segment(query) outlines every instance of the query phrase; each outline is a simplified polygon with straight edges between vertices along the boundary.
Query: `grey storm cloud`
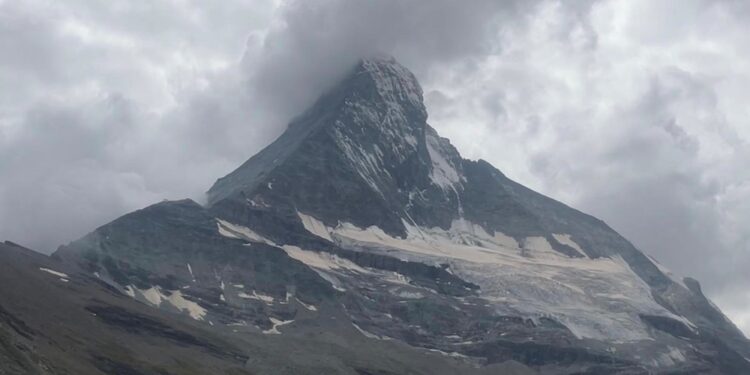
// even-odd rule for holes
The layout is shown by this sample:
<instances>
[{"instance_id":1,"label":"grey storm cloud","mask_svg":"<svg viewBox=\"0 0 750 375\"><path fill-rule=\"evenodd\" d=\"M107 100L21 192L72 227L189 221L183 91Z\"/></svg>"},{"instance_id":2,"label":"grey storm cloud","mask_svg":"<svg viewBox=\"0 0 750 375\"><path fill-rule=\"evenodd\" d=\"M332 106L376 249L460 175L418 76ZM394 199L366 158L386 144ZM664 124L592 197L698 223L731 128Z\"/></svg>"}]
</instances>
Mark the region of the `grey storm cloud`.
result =
<instances>
[{"instance_id":1,"label":"grey storm cloud","mask_svg":"<svg viewBox=\"0 0 750 375\"><path fill-rule=\"evenodd\" d=\"M269 32L258 57L256 88L264 93L262 98L285 110L299 111L317 97L321 89L329 85L346 72L362 56L380 53L398 56L399 61L416 70L423 70L434 64L450 62L489 54L499 47L495 42L502 25L518 22L524 13L535 2L478 0L468 3L445 0L423 1L365 1L326 0L319 2L294 2L282 10L283 26Z\"/></svg>"},{"instance_id":2,"label":"grey storm cloud","mask_svg":"<svg viewBox=\"0 0 750 375\"><path fill-rule=\"evenodd\" d=\"M279 135L288 120L299 113L364 55L391 54L416 73L423 86L431 123L467 157L487 159L517 181L601 218L677 274L698 277L708 294L746 331L750 333L750 194L749 147L750 31L745 21L750 9L746 2L698 0L668 1L581 0L373 1L360 0L175 2L0 0L0 59L0 237L47 252L120 215L163 199L189 197L199 200L213 181L231 170Z\"/></svg>"}]
</instances>

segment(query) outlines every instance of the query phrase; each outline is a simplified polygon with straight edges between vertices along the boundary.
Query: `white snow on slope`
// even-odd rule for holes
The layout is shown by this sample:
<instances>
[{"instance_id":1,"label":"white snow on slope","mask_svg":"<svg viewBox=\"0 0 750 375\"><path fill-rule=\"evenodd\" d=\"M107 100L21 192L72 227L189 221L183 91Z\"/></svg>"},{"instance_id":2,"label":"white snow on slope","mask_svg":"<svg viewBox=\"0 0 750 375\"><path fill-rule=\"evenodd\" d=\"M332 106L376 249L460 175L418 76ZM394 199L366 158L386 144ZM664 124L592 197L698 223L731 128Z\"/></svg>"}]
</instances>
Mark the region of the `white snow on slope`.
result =
<instances>
[{"instance_id":1,"label":"white snow on slope","mask_svg":"<svg viewBox=\"0 0 750 375\"><path fill-rule=\"evenodd\" d=\"M252 294L248 294L244 292L240 292L238 295L239 298L248 299L252 299L262 301L268 304L272 304L273 303L275 299L271 296L260 293L255 292L253 289Z\"/></svg>"},{"instance_id":2,"label":"white snow on slope","mask_svg":"<svg viewBox=\"0 0 750 375\"><path fill-rule=\"evenodd\" d=\"M169 295L163 292L160 287L156 286L144 290L136 288L135 286L130 285L125 287L126 294L136 299L141 298L154 306L159 307L166 302L178 310L186 313L196 320L203 320L207 313L205 309L195 302L185 299L180 290L169 291Z\"/></svg>"},{"instance_id":3,"label":"white snow on slope","mask_svg":"<svg viewBox=\"0 0 750 375\"><path fill-rule=\"evenodd\" d=\"M294 322L294 320L283 321L272 317L269 317L270 321L273 323L273 327L271 329L263 331L264 334L281 334L281 332L277 329L280 327Z\"/></svg>"},{"instance_id":4,"label":"white snow on slope","mask_svg":"<svg viewBox=\"0 0 750 375\"><path fill-rule=\"evenodd\" d=\"M678 363L683 362L687 359L681 350L669 346L666 353L662 353L657 356L651 363L656 367L671 367Z\"/></svg>"},{"instance_id":5,"label":"white snow on slope","mask_svg":"<svg viewBox=\"0 0 750 375\"><path fill-rule=\"evenodd\" d=\"M325 280L329 282L336 290L342 291L346 290L342 281L342 277L353 274L362 275L367 275L392 284L401 285L409 285L409 279L403 275L396 272L375 270L362 267L349 260L330 253L306 250L290 245L285 245L281 247L290 257L299 261L307 265Z\"/></svg>"},{"instance_id":6,"label":"white snow on slope","mask_svg":"<svg viewBox=\"0 0 750 375\"><path fill-rule=\"evenodd\" d=\"M395 289L390 291L393 295L397 296L403 299L421 299L425 297L421 292L405 290L401 290Z\"/></svg>"},{"instance_id":7,"label":"white snow on slope","mask_svg":"<svg viewBox=\"0 0 750 375\"><path fill-rule=\"evenodd\" d=\"M454 185L460 183L461 179L459 172L455 168L442 153L442 145L440 144L440 140L436 134L432 134L432 132L428 132L426 135L426 143L428 152L432 163L432 167L430 175L431 180L438 186L445 190L448 189L453 189Z\"/></svg>"},{"instance_id":8,"label":"white snow on slope","mask_svg":"<svg viewBox=\"0 0 750 375\"><path fill-rule=\"evenodd\" d=\"M207 312L206 310L196 303L188 300L183 297L181 292L179 291L173 291L169 297L168 296L168 301L179 310L186 312L194 319L199 320L203 320Z\"/></svg>"},{"instance_id":9,"label":"white snow on slope","mask_svg":"<svg viewBox=\"0 0 750 375\"><path fill-rule=\"evenodd\" d=\"M363 329L356 324L352 322L353 327L364 336L368 338L387 341L393 339L391 338L386 336L382 336L374 334Z\"/></svg>"},{"instance_id":10,"label":"white snow on slope","mask_svg":"<svg viewBox=\"0 0 750 375\"><path fill-rule=\"evenodd\" d=\"M69 276L67 274L50 269L42 267L40 267L39 270L53 275L61 278L62 279L67 279Z\"/></svg>"},{"instance_id":11,"label":"white snow on slope","mask_svg":"<svg viewBox=\"0 0 750 375\"><path fill-rule=\"evenodd\" d=\"M141 294L143 298L144 298L151 304L156 306L160 306L162 302L163 298L162 294L158 287L153 287L145 290L137 289Z\"/></svg>"},{"instance_id":12,"label":"white snow on slope","mask_svg":"<svg viewBox=\"0 0 750 375\"><path fill-rule=\"evenodd\" d=\"M337 276L337 274L348 271L360 273L367 273L368 271L350 261L329 253L304 250L296 246L286 245L281 247L290 257L299 261L307 265L320 276L331 284L333 288L339 291L345 291L342 281Z\"/></svg>"},{"instance_id":13,"label":"white snow on slope","mask_svg":"<svg viewBox=\"0 0 750 375\"><path fill-rule=\"evenodd\" d=\"M434 264L448 264L451 271L459 277L480 286L480 296L493 306L499 314L513 314L530 318L550 317L565 325L576 337L598 339L616 342L632 342L651 339L648 329L639 318L639 314L664 316L683 322L689 327L694 326L688 319L672 314L653 300L650 289L621 258L570 258L554 250L544 237L528 237L519 241L500 232L490 234L480 226L463 219L454 221L449 229L417 227L404 222L407 229L407 238L394 238L375 226L364 229L349 223L341 223L335 228L327 227L321 222L307 215L299 214L311 233L330 238L344 247L355 244L405 260ZM284 245L282 249L291 257L309 266L338 290L344 291L344 279L353 273L373 275L372 271L329 253L304 250L296 246ZM241 238L254 238L269 242L247 228L220 221L220 227ZM557 240L577 250L582 248L567 234L554 234Z\"/></svg>"},{"instance_id":14,"label":"white snow on slope","mask_svg":"<svg viewBox=\"0 0 750 375\"><path fill-rule=\"evenodd\" d=\"M520 246L515 240L501 233L489 234L479 226L463 220L456 220L450 229L414 227L406 223L408 238L393 238L377 227L363 229L347 223L340 224L337 228L329 228L330 235L345 248L349 244L364 245L372 251L381 251L400 258L430 264L447 263L456 275L480 286L480 296L492 304L498 313L516 314L534 319L541 317L552 317L568 327L578 338L591 338L619 342L631 342L650 339L649 330L641 321L638 314L652 314L689 322L683 317L672 314L653 300L650 289L621 258L570 258L554 250L544 237L526 237ZM574 248L580 248L568 235L560 234L560 238Z\"/></svg>"},{"instance_id":15,"label":"white snow on slope","mask_svg":"<svg viewBox=\"0 0 750 375\"><path fill-rule=\"evenodd\" d=\"M298 215L307 231L317 236L327 240L333 242L333 240L330 236L328 229L321 221L311 216L298 212Z\"/></svg>"},{"instance_id":16,"label":"white snow on slope","mask_svg":"<svg viewBox=\"0 0 750 375\"><path fill-rule=\"evenodd\" d=\"M136 298L135 290L132 286L128 285L123 288L124 293L130 297L132 298Z\"/></svg>"},{"instance_id":17,"label":"white snow on slope","mask_svg":"<svg viewBox=\"0 0 750 375\"><path fill-rule=\"evenodd\" d=\"M222 236L231 238L242 239L253 242L265 243L273 246L277 246L274 242L267 239L248 228L243 226L233 224L217 218L218 231Z\"/></svg>"},{"instance_id":18,"label":"white snow on slope","mask_svg":"<svg viewBox=\"0 0 750 375\"><path fill-rule=\"evenodd\" d=\"M310 311L316 311L318 310L316 306L308 304L307 304L303 302L297 298L295 298L296 301L306 309Z\"/></svg>"},{"instance_id":19,"label":"white snow on slope","mask_svg":"<svg viewBox=\"0 0 750 375\"><path fill-rule=\"evenodd\" d=\"M447 352L437 349L427 349L427 351L439 354L450 357L457 358L469 358L468 356L455 352Z\"/></svg>"},{"instance_id":20,"label":"white snow on slope","mask_svg":"<svg viewBox=\"0 0 750 375\"><path fill-rule=\"evenodd\" d=\"M578 252L578 253L584 257L587 257L586 253L583 250L579 245L572 240L571 235L567 234L552 234L553 237L560 243L568 246L572 248Z\"/></svg>"},{"instance_id":21,"label":"white snow on slope","mask_svg":"<svg viewBox=\"0 0 750 375\"><path fill-rule=\"evenodd\" d=\"M368 273L367 270L346 259L341 258L333 254L322 252L304 250L296 246L285 245L281 247L289 256L315 269L328 271L335 270L348 270L359 273Z\"/></svg>"},{"instance_id":22,"label":"white snow on slope","mask_svg":"<svg viewBox=\"0 0 750 375\"><path fill-rule=\"evenodd\" d=\"M190 274L191 278L194 283L196 282L195 276L192 269L191 265L188 262L187 267L187 268Z\"/></svg>"}]
</instances>

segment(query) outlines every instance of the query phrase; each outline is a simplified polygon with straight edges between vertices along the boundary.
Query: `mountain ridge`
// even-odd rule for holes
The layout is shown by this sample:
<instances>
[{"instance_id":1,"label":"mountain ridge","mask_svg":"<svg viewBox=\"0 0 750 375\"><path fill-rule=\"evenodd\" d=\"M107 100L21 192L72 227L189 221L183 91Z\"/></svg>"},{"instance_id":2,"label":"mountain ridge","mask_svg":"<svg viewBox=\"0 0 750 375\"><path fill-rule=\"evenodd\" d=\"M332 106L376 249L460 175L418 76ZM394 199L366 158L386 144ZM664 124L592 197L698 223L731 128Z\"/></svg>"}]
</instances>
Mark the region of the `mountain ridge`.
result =
<instances>
[{"instance_id":1,"label":"mountain ridge","mask_svg":"<svg viewBox=\"0 0 750 375\"><path fill-rule=\"evenodd\" d=\"M385 164L386 176L379 179L361 176L381 197L407 209L396 217L357 217L337 208L333 217L315 207L300 207L295 204L305 199L294 200L294 210L316 216L325 226L334 227L344 220L362 228L374 225L392 236L406 238L407 226L435 228L450 230L457 221L467 220L471 225L475 223L488 233L499 232L509 235L521 243L531 236L543 236L553 249L569 257L583 257L595 259L602 257L622 257L631 269L653 289L657 303L671 312L687 314L683 305L701 305L701 311L710 316L722 326L718 330L735 338L741 348L744 338L732 323L723 324L727 319L705 307L711 304L702 294L687 295L682 280L674 280L655 263L602 221L559 202L536 193L509 179L501 172L485 161L472 161L461 158L453 146L426 123L427 115L410 117L408 113L422 114L423 107L409 100L405 106L414 105L415 110L394 115L396 125L404 125L397 120L407 121L406 128L421 130L410 143L413 147L411 156L401 154L403 147L394 149L393 154L413 175L404 175L387 168L388 162L379 161L379 148L363 157L349 157L356 170L383 170ZM354 138L336 131L336 139L331 144L319 146L334 149L338 146L341 153L349 153L351 149L367 150L366 140L349 146L346 141ZM389 194L386 198L376 181L387 180L395 175L397 181L395 190L417 186L417 191L412 190L406 194ZM367 97L358 91L363 89L348 82L349 78L332 91L354 91L353 97ZM393 59L379 59L369 64L399 66ZM259 192L244 192L264 200L266 191L261 187ZM421 100L421 89L415 80L410 86ZM560 241L553 233L567 233L570 241ZM414 80L413 75L398 74L393 80L408 79ZM316 103L309 111L315 113L325 112ZM344 125L358 129L355 112L355 120ZM368 124L381 124L385 122L370 118ZM402 71L401 68L377 70L381 72ZM326 178L326 173L313 174L319 179ZM372 194L369 199L378 200L377 194ZM381 112L377 119L389 117ZM398 212L398 208L387 208L392 212ZM301 121L290 126L303 126ZM411 198L418 193L417 203ZM220 217L222 209L214 209ZM335 113L347 112L337 108ZM240 217L228 216L242 222Z\"/></svg>"},{"instance_id":2,"label":"mountain ridge","mask_svg":"<svg viewBox=\"0 0 750 375\"><path fill-rule=\"evenodd\" d=\"M387 201L377 205L378 218L352 222L361 227L376 225L392 235L406 236L405 228L401 222L404 218L412 224L448 229L454 220L466 217L490 232L499 230L519 240L545 231L545 220L550 221L549 209L543 215L523 206L521 198L498 199L491 208L496 211L509 211L511 215L499 215L485 209L486 201L472 202L470 209L463 209L462 191L469 188L486 200L496 198L500 189L508 195L538 194L507 178L504 174L485 161L471 161L463 158L447 139L443 138L426 122L427 116L422 102L421 88L414 77L392 58L381 58L363 60L343 82L323 96L306 114L293 121L286 132L273 143L213 186L209 191L209 206L216 205L218 195L227 198L234 194L264 198L273 194L273 170L281 168L286 160L278 157L276 143L280 144L287 157L293 157L298 147L319 148L300 152L306 158L317 158L325 162L351 164L346 176L325 189L334 190L341 180L351 181L358 171L366 185L351 195L362 196L361 190L369 188L377 193L371 201ZM319 212L319 218L329 225L335 225L338 220L357 218L338 202L352 203L344 197L335 196L323 203L335 206L332 214L320 213L321 207L305 207L310 197L291 198L300 211ZM601 227L637 257L641 252L601 221L554 200L549 201L594 224L588 227ZM332 174L329 166L313 164L308 160L302 160L285 177L300 178L299 168L315 169L317 179L329 179ZM396 133L402 142L396 142L390 153L384 151L386 142L393 143L390 136L380 143L364 137L378 138L369 132L358 138L350 133L373 128L383 134ZM256 185L246 189L244 185L227 190L224 182L238 175L253 176ZM377 111L356 111L363 96L369 102L373 101L368 94L388 103ZM647 259L638 259L647 269L648 275L641 275L661 284L670 283L655 267L649 267ZM583 244L585 254L596 257L605 255L600 244L590 246ZM465 168L479 179L495 179L468 186L463 173ZM576 256L576 252L552 238L547 238L557 250ZM323 116L312 121L307 120L310 113L319 113L332 110L337 118ZM380 88L398 86L412 94L394 95L390 89ZM292 188L284 191L282 198L307 192ZM382 160L383 156L393 158L400 168L390 168L394 160ZM370 172L386 171L375 176L363 175L362 170ZM325 133L327 139L319 139L315 131ZM217 195L211 195L216 190L232 191ZM387 85L390 81L407 82L399 85ZM360 122L361 112L371 115ZM413 189L405 194L397 194L402 189ZM331 97L338 99L332 107L329 103ZM397 180L385 187L382 181ZM321 185L318 180L304 187ZM386 122L399 130L383 127ZM373 207L356 207L356 212ZM352 117L347 123L339 117ZM287 147L293 142L298 142L297 147ZM323 152L337 154L319 156ZM299 138L299 129L306 138ZM394 100L396 96L409 100ZM276 158L263 157L270 153ZM403 129L416 130L412 134ZM362 150L355 155L353 150Z\"/></svg>"},{"instance_id":3,"label":"mountain ridge","mask_svg":"<svg viewBox=\"0 0 750 375\"><path fill-rule=\"evenodd\" d=\"M416 134L416 140L408 143L415 146L413 157L425 164L432 164L427 181L417 173L415 178L403 178L404 184L396 187L415 185L422 187L430 183L440 189L432 189L424 215L419 212L420 206L416 205L415 212L404 211L407 220L415 226L439 227L444 230L450 228L456 219L461 220L465 218L478 224L489 233L499 230L519 240L532 235L554 231L569 233L582 250L583 255L546 233L545 237L552 247L568 256L605 257L622 256L635 272L660 294L673 293L674 285L679 284L663 273L661 269L629 242L600 220L530 190L512 181L485 161L472 161L461 158L456 149L445 138L440 138L436 131L426 123L427 117L421 102L421 88L412 74L403 74L405 69L392 59L378 59L373 61L363 60L354 76L362 74L361 66L387 66L375 70L379 73L397 72L391 79L384 79L382 73L374 76L376 91L380 92L377 81L410 82L400 86L407 93L395 96L410 98L404 106L404 101L390 100L395 95L384 95L384 101L398 105L388 105L389 113L379 116L386 119L379 124L389 121L401 126L403 120L422 132ZM498 185L514 198L512 202L500 201L491 208L512 212L511 221L494 225L490 222L498 216L484 213L481 207L487 205L487 198L496 195ZM407 236L394 222L403 222L405 218L401 217L385 224L379 219L355 223L362 227L374 225L395 236ZM352 139L345 134L336 133L338 147L345 152L351 148L366 149L359 144L347 146L345 140ZM493 185L480 183L468 184L463 171L469 171L473 180L490 177L501 183ZM358 169L368 169L368 162L381 150L377 149L372 153L359 158L349 157L358 161ZM469 202L467 210L461 193L468 189L473 191L465 196L481 196L480 202ZM408 202L401 198L389 196L391 200L399 202L398 206L415 207L410 191ZM396 147L393 154L406 160L408 156L399 153L406 147ZM436 216L434 208L436 197L444 206ZM482 194L475 194L488 186L494 186L495 191ZM379 191L375 178L369 178L369 184L374 190ZM327 215L323 214L318 217L326 224L336 224L333 220L327 221ZM660 300L660 304L667 305L670 312L679 308ZM568 222L585 223L584 228L568 225ZM397 113L394 122L389 116L394 107ZM728 332L737 331L731 324L724 329ZM346 78L343 84L346 90L352 90ZM338 215L335 220L342 220L341 210L335 210ZM367 96L357 94L361 87L354 87L355 96ZM375 163L376 170L388 162ZM431 216L443 217L437 220L426 219ZM400 177L397 173L385 172L389 175ZM706 299L701 293L697 300ZM294 123L289 127L302 125ZM530 229L533 225L541 228ZM742 335L733 334L741 339ZM397 112L400 106L402 113Z\"/></svg>"},{"instance_id":4,"label":"mountain ridge","mask_svg":"<svg viewBox=\"0 0 750 375\"><path fill-rule=\"evenodd\" d=\"M517 184L487 162L467 160L429 125L417 78L393 59L382 57L360 61L345 78L294 120L279 138L210 188L206 207L188 200L159 203L126 215L61 248L53 256L140 302L190 318L217 331L264 337L363 338L374 346L383 341L402 343L416 350L427 350L479 370L516 360L543 373L741 373L750 369L750 342L702 295L696 281L676 279L601 220Z\"/></svg>"}]
</instances>

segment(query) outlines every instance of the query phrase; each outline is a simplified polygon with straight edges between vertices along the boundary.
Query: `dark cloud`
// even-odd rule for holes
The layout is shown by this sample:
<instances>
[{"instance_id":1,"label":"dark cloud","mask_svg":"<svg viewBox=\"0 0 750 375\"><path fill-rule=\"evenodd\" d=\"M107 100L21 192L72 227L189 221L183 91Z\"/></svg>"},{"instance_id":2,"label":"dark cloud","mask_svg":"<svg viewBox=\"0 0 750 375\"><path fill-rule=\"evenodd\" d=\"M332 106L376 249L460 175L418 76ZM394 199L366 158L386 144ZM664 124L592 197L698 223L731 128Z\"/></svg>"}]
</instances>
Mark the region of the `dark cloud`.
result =
<instances>
[{"instance_id":1,"label":"dark cloud","mask_svg":"<svg viewBox=\"0 0 750 375\"><path fill-rule=\"evenodd\" d=\"M254 116L248 114L247 90L238 83L245 74L236 68L249 34L266 26L247 24L261 9L260 4L226 2L212 8L180 7L164 3L139 6L125 1L94 4L87 2L54 3L33 1L25 2L0 2L0 46L5 52L0 59L0 145L0 236L47 252L124 213L164 198L199 197L219 171L229 170L244 147L259 148L272 136L261 137L264 127L241 126Z\"/></svg>"},{"instance_id":2,"label":"dark cloud","mask_svg":"<svg viewBox=\"0 0 750 375\"><path fill-rule=\"evenodd\" d=\"M294 113L299 112L342 75L361 57L381 53L396 55L400 61L419 73L426 74L430 67L438 64L469 60L477 56L484 56L502 47L497 44L500 31L512 24L522 22L524 11L534 6L535 1L503 1L481 0L465 3L448 0L418 1L405 1L388 0L379 2L338 0L325 0L317 2L293 1L282 9L282 21L265 38L261 54L252 56L259 59L254 82L255 88L261 92L260 98L280 111Z\"/></svg>"}]
</instances>

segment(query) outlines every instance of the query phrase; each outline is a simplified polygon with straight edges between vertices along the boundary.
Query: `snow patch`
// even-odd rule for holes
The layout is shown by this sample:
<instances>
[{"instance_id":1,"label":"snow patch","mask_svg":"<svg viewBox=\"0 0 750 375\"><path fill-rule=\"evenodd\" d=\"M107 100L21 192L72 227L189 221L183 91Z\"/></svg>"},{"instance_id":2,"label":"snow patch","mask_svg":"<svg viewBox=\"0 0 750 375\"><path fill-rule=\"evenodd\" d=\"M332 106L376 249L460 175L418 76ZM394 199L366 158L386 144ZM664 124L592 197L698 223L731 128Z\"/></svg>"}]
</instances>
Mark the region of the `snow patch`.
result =
<instances>
[{"instance_id":1,"label":"snow patch","mask_svg":"<svg viewBox=\"0 0 750 375\"><path fill-rule=\"evenodd\" d=\"M47 268L41 267L39 269L40 271L48 273L58 277L62 279L66 279L70 277L67 274L57 271Z\"/></svg>"},{"instance_id":2,"label":"snow patch","mask_svg":"<svg viewBox=\"0 0 750 375\"><path fill-rule=\"evenodd\" d=\"M207 313L207 310L203 308L198 304L192 301L185 299L180 291L173 291L167 299L169 302L171 304L179 310L188 313L193 319L198 320L203 320Z\"/></svg>"},{"instance_id":3,"label":"snow patch","mask_svg":"<svg viewBox=\"0 0 750 375\"><path fill-rule=\"evenodd\" d=\"M125 294L132 298L135 298L135 292L134 288L129 285L124 288L124 290Z\"/></svg>"},{"instance_id":4,"label":"snow patch","mask_svg":"<svg viewBox=\"0 0 750 375\"><path fill-rule=\"evenodd\" d=\"M146 290L142 290L138 289L143 297L151 304L158 307L161 303L164 298L160 291L158 287L153 287Z\"/></svg>"},{"instance_id":5,"label":"snow patch","mask_svg":"<svg viewBox=\"0 0 750 375\"><path fill-rule=\"evenodd\" d=\"M387 341L392 339L390 337L377 335L364 330L356 324L352 322L353 327L364 336L368 338Z\"/></svg>"},{"instance_id":6,"label":"snow patch","mask_svg":"<svg viewBox=\"0 0 750 375\"><path fill-rule=\"evenodd\" d=\"M342 292L346 291L342 283L334 274L342 272L369 273L369 271L348 260L329 253L304 250L296 246L289 245L285 245L281 247L290 257L299 261L308 266L320 276L331 284L334 289Z\"/></svg>"},{"instance_id":7,"label":"snow patch","mask_svg":"<svg viewBox=\"0 0 750 375\"><path fill-rule=\"evenodd\" d=\"M438 136L432 132L427 132L426 137L426 142L427 148L432 164L432 169L430 175L430 177L434 184L440 187L444 190L450 189L453 190L455 185L461 183L461 176L457 170L442 152L443 146Z\"/></svg>"},{"instance_id":8,"label":"snow patch","mask_svg":"<svg viewBox=\"0 0 750 375\"><path fill-rule=\"evenodd\" d=\"M342 223L331 230L331 235L341 246L365 247L370 251L385 253L403 260L421 262L429 265L447 264L456 276L480 286L479 293L498 313L529 317L548 317L566 326L576 337L621 342L633 342L652 339L649 330L641 320L638 314L649 314L683 320L665 309L654 300L649 286L634 273L622 258L571 258L554 250L546 239L540 236L524 238L521 245L503 233L489 233L480 226L465 220L456 220L449 229L417 227L406 222L407 238L394 238L375 226L363 229L349 223Z\"/></svg>"},{"instance_id":9,"label":"snow patch","mask_svg":"<svg viewBox=\"0 0 750 375\"><path fill-rule=\"evenodd\" d=\"M546 238L539 236L534 236L525 238L522 248L525 250L529 250L535 255L547 253L548 254L557 253L552 246L547 240Z\"/></svg>"},{"instance_id":10,"label":"snow patch","mask_svg":"<svg viewBox=\"0 0 750 375\"><path fill-rule=\"evenodd\" d=\"M271 296L259 293L253 290L251 295L248 294L244 292L240 292L238 295L239 298L248 299L252 299L262 301L268 304L270 304L274 303L275 299Z\"/></svg>"},{"instance_id":11,"label":"snow patch","mask_svg":"<svg viewBox=\"0 0 750 375\"><path fill-rule=\"evenodd\" d=\"M273 323L273 327L271 329L263 331L264 334L281 334L281 332L277 329L280 327L294 322L294 320L283 321L272 317L269 317L270 321Z\"/></svg>"},{"instance_id":12,"label":"snow patch","mask_svg":"<svg viewBox=\"0 0 750 375\"><path fill-rule=\"evenodd\" d=\"M304 250L296 246L289 245L285 245L281 247L290 257L316 269L329 271L336 270L347 270L359 273L370 273L367 270L346 259L341 258L336 255L325 252L320 252Z\"/></svg>"},{"instance_id":13,"label":"snow patch","mask_svg":"<svg viewBox=\"0 0 750 375\"><path fill-rule=\"evenodd\" d=\"M268 244L273 246L277 246L274 242L269 240L246 227L239 225L237 225L217 218L218 233L225 237L245 240L249 241Z\"/></svg>"},{"instance_id":14,"label":"snow patch","mask_svg":"<svg viewBox=\"0 0 750 375\"><path fill-rule=\"evenodd\" d=\"M124 288L127 294L135 299L139 295L149 303L156 307L161 307L164 302L168 303L180 311L186 313L196 320L203 320L208 311L198 304L194 302L184 298L180 290L170 291L166 294L162 291L160 287L156 286L143 290L130 285Z\"/></svg>"},{"instance_id":15,"label":"snow patch","mask_svg":"<svg viewBox=\"0 0 750 375\"><path fill-rule=\"evenodd\" d=\"M408 299L421 299L425 297L422 293L414 291L398 290L392 292L392 295L393 294L401 298Z\"/></svg>"},{"instance_id":16,"label":"snow patch","mask_svg":"<svg viewBox=\"0 0 750 375\"><path fill-rule=\"evenodd\" d=\"M568 246L572 248L578 252L578 253L584 257L587 257L586 253L583 250L575 241L573 241L570 234L552 234L553 237L560 243Z\"/></svg>"},{"instance_id":17,"label":"snow patch","mask_svg":"<svg viewBox=\"0 0 750 375\"><path fill-rule=\"evenodd\" d=\"M455 352L447 352L437 349L427 349L428 351L455 358L470 358L465 355Z\"/></svg>"},{"instance_id":18,"label":"snow patch","mask_svg":"<svg viewBox=\"0 0 750 375\"><path fill-rule=\"evenodd\" d=\"M296 301L306 309L310 311L315 311L319 310L315 307L317 306L307 304L303 302L297 298L295 298Z\"/></svg>"},{"instance_id":19,"label":"snow patch","mask_svg":"<svg viewBox=\"0 0 750 375\"><path fill-rule=\"evenodd\" d=\"M671 347L666 348L669 350L667 353L663 353L658 356L656 360L657 362L657 366L666 367L670 367L675 365L678 363L686 361L684 354L678 349Z\"/></svg>"},{"instance_id":20,"label":"snow patch","mask_svg":"<svg viewBox=\"0 0 750 375\"><path fill-rule=\"evenodd\" d=\"M682 362L686 361L686 358L682 351L678 349L671 347L667 348L670 350L669 354L670 358L671 358L677 362Z\"/></svg>"},{"instance_id":21,"label":"snow patch","mask_svg":"<svg viewBox=\"0 0 750 375\"><path fill-rule=\"evenodd\" d=\"M411 283L409 278L399 273L394 271L395 272L386 272L383 276L383 280L394 284L398 284L406 286L411 286Z\"/></svg>"},{"instance_id":22,"label":"snow patch","mask_svg":"<svg viewBox=\"0 0 750 375\"><path fill-rule=\"evenodd\" d=\"M191 266L188 262L187 264L187 268L190 274L191 278L194 283L196 282L196 279Z\"/></svg>"},{"instance_id":23,"label":"snow patch","mask_svg":"<svg viewBox=\"0 0 750 375\"><path fill-rule=\"evenodd\" d=\"M297 213L305 228L309 232L319 237L327 240L333 242L328 229L323 222L311 216L299 212Z\"/></svg>"}]
</instances>

